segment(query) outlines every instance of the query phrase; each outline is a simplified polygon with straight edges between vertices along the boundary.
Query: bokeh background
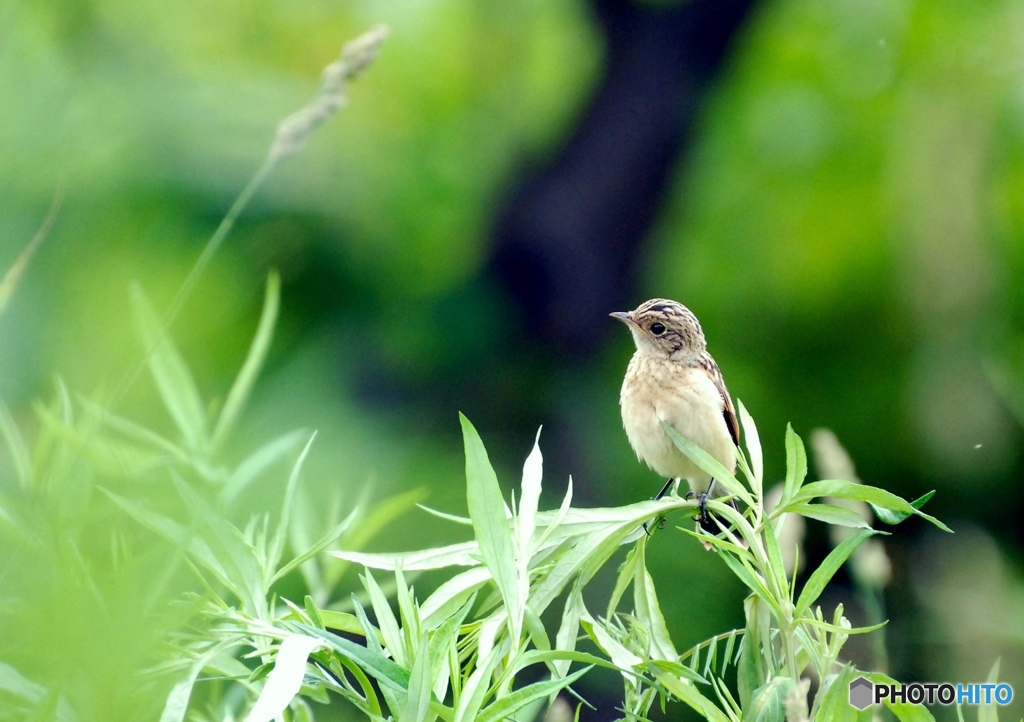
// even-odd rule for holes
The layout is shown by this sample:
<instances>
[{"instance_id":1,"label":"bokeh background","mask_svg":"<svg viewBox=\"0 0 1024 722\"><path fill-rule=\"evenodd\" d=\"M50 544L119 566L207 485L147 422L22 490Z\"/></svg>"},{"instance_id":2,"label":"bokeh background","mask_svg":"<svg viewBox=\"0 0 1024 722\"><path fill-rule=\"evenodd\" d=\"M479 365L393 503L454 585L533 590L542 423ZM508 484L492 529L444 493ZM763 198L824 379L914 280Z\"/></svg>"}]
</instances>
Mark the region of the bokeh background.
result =
<instances>
[{"instance_id":1,"label":"bokeh background","mask_svg":"<svg viewBox=\"0 0 1024 722\"><path fill-rule=\"evenodd\" d=\"M636 461L621 430L617 397L632 341L608 315L657 295L678 299L697 313L729 386L758 421L769 476L783 477L786 422L805 438L821 426L835 431L865 481L910 498L937 489L928 509L956 530L951 537L910 519L885 541L893 574L885 593L887 671L902 681L983 681L998 657L1004 678L1024 697L1024 612L1021 427L1024 408L1024 7L1008 0L965 3L952 0L553 0L374 2L239 0L10 0L0 5L0 268L7 269L38 228L58 188L65 196L57 221L0 319L0 397L30 437L58 376L74 396L105 397L136 367L142 355L128 309L128 285L136 279L165 308L230 203L262 161L277 123L308 100L343 41L382 21L392 30L376 65L350 89L350 105L264 184L172 329L207 398L223 397L249 346L269 269L283 274L283 308L269 362L233 447L236 453L296 427L320 429L304 480L315 508L386 500L413 489L433 508L465 513L459 410L476 423L509 490L540 426L549 506L557 503L571 474L580 506L612 506L650 497L663 481ZM0 495L55 541L44 564L5 535L0 560L0 658L43 687L62 691L85 719L148 718L168 686L137 687L134 675L159 661L162 635L188 616L171 602L196 583L182 568L153 587L152 575L172 554L97 494L65 510L53 501L19 501L6 451L0 454ZM742 589L721 564L680 532L660 535L648 553L671 631L680 649L742 624ZM463 530L412 509L367 542L375 550L397 550L462 540ZM172 434L145 375L118 401L120 413ZM586 720L613 719L618 681L596 675L580 689L600 708ZM285 475L269 475L239 508L237 522L278 502ZM840 575L834 597L857 623L866 617L849 579ZM805 553L813 563L829 551L825 532L811 524ZM850 656L865 667L880 661L869 644L850 644ZM351 569L332 592L341 601L359 586ZM123 492L132 481L101 479ZM158 481L138 493L160 497Z\"/></svg>"}]
</instances>

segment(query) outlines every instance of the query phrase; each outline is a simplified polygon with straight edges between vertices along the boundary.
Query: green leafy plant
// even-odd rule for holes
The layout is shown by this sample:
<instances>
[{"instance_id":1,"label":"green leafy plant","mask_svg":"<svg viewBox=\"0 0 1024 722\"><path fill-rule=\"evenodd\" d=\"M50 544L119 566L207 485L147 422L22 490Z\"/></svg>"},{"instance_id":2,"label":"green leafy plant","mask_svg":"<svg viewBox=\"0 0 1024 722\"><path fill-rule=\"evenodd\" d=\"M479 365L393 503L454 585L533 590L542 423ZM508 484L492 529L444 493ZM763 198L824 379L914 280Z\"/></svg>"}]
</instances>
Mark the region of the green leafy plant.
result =
<instances>
[{"instance_id":1,"label":"green leafy plant","mask_svg":"<svg viewBox=\"0 0 1024 722\"><path fill-rule=\"evenodd\" d=\"M861 673L841 661L842 647L850 635L868 633L879 627L852 628L840 607L827 613L816 603L831 578L859 545L879 532L847 508L814 501L824 497L867 501L881 519L894 524L916 514L946 530L946 526L919 510L927 496L911 503L881 489L841 480L804 483L807 461L801 439L789 428L786 437L788 471L782 500L769 513L764 504L762 458L756 426L740 404L748 447L740 462L746 486L687 439L668 429L677 445L748 507L743 514L721 499L710 503L720 521L721 534L686 531L711 547L751 592L745 602L746 626L709 639L680 655L670 637L644 557L649 540L643 526L676 511L694 508L696 502L673 497L611 509L573 509L571 484L558 511L538 511L543 460L536 444L525 464L518 498L506 505L480 437L463 417L469 518L431 512L473 529L474 541L414 552L385 554L339 551L332 554L367 567L363 581L376 624L358 602L353 616L330 615L306 602L276 633L283 650L299 646L310 655L288 656L289 670L263 689L260 699L276 698L302 680L309 694L336 691L373 719L428 720L501 719L527 710L531 714L557 691L566 688L595 665L618 669L624 681L623 714L626 719L645 719L656 701L678 700L715 722L752 719L829 720L855 715L847 700L848 682ZM838 545L800 588L786 572L778 535L794 514L854 528L859 531ZM583 603L582 590L621 546L631 544L603 616L594 616ZM404 575L428 569L458 569L420 604ZM399 612L396 616L371 569L393 573ZM546 667L546 680L519 687L515 678L527 667L541 664ZM921 706L893 705L891 709L901 721L932 718ZM552 635L540 616L561 598L561 622ZM581 638L593 642L598 654L577 649ZM808 699L809 674L819 683L812 701ZM362 643L337 635L332 629L360 636ZM731 667L735 674L735 692L725 679ZM619 611L632 587L630 611Z\"/></svg>"}]
</instances>

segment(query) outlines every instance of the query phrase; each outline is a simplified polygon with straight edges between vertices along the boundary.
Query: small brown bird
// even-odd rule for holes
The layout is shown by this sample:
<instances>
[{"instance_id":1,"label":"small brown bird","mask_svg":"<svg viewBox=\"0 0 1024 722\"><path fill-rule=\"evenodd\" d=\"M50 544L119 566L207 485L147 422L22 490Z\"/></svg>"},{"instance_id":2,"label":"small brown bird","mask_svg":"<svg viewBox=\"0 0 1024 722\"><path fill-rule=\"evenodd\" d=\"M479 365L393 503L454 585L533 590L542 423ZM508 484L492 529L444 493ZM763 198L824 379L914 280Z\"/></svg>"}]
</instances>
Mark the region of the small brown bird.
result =
<instances>
[{"instance_id":1,"label":"small brown bird","mask_svg":"<svg viewBox=\"0 0 1024 722\"><path fill-rule=\"evenodd\" d=\"M714 479L695 464L676 447L661 425L662 420L694 442L733 473L736 466L736 447L739 441L739 427L732 403L718 366L706 349L706 341L697 317L681 303L665 299L651 299L630 312L616 312L609 315L625 323L632 333L637 349L628 366L621 391L620 402L624 428L632 448L649 466L668 480L656 498L663 496L674 481L677 489L680 479L687 479L692 494L700 499L700 521L706 525L708 521L705 507L708 496L725 494L724 488L716 490Z\"/></svg>"}]
</instances>

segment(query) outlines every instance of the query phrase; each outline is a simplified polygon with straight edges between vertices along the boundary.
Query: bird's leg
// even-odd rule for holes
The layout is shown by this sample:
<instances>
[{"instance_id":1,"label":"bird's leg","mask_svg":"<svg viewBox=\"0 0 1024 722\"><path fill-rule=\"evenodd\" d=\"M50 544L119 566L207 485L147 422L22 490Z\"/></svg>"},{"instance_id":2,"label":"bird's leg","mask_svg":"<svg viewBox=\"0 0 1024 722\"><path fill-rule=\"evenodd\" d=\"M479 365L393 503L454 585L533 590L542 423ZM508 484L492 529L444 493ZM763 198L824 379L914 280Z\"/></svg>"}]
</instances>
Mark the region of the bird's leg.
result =
<instances>
[{"instance_id":1,"label":"bird's leg","mask_svg":"<svg viewBox=\"0 0 1024 722\"><path fill-rule=\"evenodd\" d=\"M710 518L707 511L707 503L713 492L716 482L715 478L712 478L709 485L708 490L698 495L698 502L699 518L701 525L707 528L710 526Z\"/></svg>"},{"instance_id":2,"label":"bird's leg","mask_svg":"<svg viewBox=\"0 0 1024 722\"><path fill-rule=\"evenodd\" d=\"M664 497L664 496L675 480L675 477L670 477L655 497L653 497L653 500L659 500ZM663 528L666 519L661 518L658 524L658 528ZM650 531L646 522L643 527L648 536L650 536Z\"/></svg>"},{"instance_id":3,"label":"bird's leg","mask_svg":"<svg viewBox=\"0 0 1024 722\"><path fill-rule=\"evenodd\" d=\"M671 486L676 479L673 477L669 477L662 488L654 498L654 500L659 500L664 497L664 496Z\"/></svg>"}]
</instances>

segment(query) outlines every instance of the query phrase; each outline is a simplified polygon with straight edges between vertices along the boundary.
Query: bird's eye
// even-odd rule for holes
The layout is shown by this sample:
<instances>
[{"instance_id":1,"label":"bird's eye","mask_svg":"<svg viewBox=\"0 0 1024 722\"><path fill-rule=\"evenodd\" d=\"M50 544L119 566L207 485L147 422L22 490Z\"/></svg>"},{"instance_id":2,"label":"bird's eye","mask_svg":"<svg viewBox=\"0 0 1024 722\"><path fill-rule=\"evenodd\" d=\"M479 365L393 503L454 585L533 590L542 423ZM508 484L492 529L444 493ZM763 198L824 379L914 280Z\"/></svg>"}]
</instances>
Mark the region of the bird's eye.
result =
<instances>
[{"instance_id":1,"label":"bird's eye","mask_svg":"<svg viewBox=\"0 0 1024 722\"><path fill-rule=\"evenodd\" d=\"M666 331L666 327L662 324L657 322L650 325L650 331L653 335L658 336L662 335Z\"/></svg>"}]
</instances>

